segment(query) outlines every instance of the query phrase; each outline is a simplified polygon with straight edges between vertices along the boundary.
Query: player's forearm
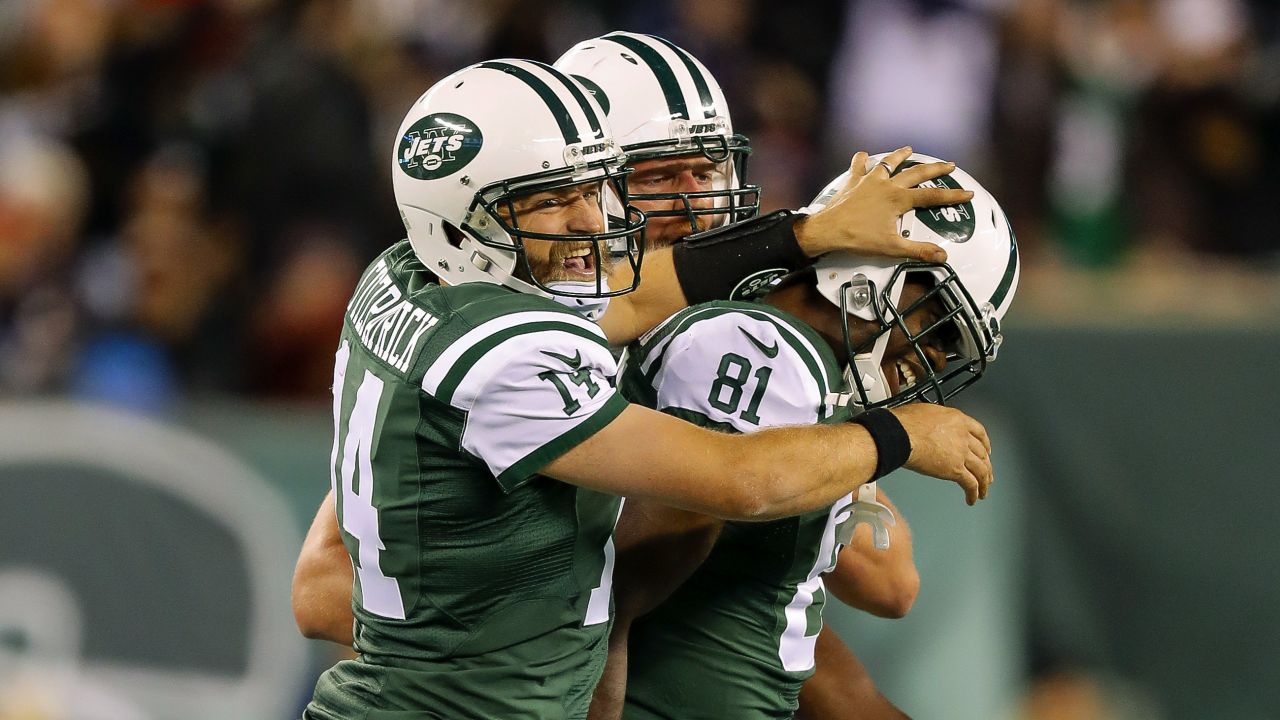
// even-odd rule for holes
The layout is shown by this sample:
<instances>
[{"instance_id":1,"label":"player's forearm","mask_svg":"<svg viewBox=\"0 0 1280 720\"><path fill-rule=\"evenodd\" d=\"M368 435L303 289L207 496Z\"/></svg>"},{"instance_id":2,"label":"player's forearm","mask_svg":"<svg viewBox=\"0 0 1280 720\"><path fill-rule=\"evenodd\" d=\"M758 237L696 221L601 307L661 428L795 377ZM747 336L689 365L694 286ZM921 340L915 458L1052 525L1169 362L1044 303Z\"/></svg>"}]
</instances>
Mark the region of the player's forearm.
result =
<instances>
[{"instance_id":1,"label":"player's forearm","mask_svg":"<svg viewBox=\"0 0 1280 720\"><path fill-rule=\"evenodd\" d=\"M729 299L745 288L744 283L767 283L768 279L807 266L820 248L830 249L831 244L821 242L820 230L808 232L803 243L792 229L799 215L781 211L694 235L672 247L646 252L641 273L642 281L634 292L614 299L599 323L612 344L619 345L629 343L684 307L706 301ZM610 273L610 287L621 288L629 286L633 278L629 265L618 262Z\"/></svg>"},{"instance_id":2,"label":"player's forearm","mask_svg":"<svg viewBox=\"0 0 1280 720\"><path fill-rule=\"evenodd\" d=\"M588 720L617 720L621 718L625 703L627 672L627 645L630 623L616 620L610 635L607 663L593 693Z\"/></svg>"},{"instance_id":3,"label":"player's forearm","mask_svg":"<svg viewBox=\"0 0 1280 720\"><path fill-rule=\"evenodd\" d=\"M305 538L295 569L291 591L291 604L296 624L304 636L313 639L323 639L351 646L353 618L351 607L353 576L351 565L337 525L335 500L331 491L322 503Z\"/></svg>"},{"instance_id":4,"label":"player's forearm","mask_svg":"<svg viewBox=\"0 0 1280 720\"><path fill-rule=\"evenodd\" d=\"M760 521L792 516L827 506L871 479L876 468L877 449L869 433L858 424L778 428L745 435L729 436L738 445L730 450L728 462L735 472L747 475L744 484L749 494L744 500L741 518L729 518Z\"/></svg>"},{"instance_id":5,"label":"player's forearm","mask_svg":"<svg viewBox=\"0 0 1280 720\"><path fill-rule=\"evenodd\" d=\"M353 616L350 608L351 590L350 579L345 583L327 580L312 584L300 592L296 575L292 603L295 621L302 635L307 638L326 640L348 646L353 645Z\"/></svg>"},{"instance_id":6,"label":"player's forearm","mask_svg":"<svg viewBox=\"0 0 1280 720\"><path fill-rule=\"evenodd\" d=\"M839 720L845 718L863 720L901 720L909 718L881 694L859 659L830 628L824 627L819 634L815 649L816 672L802 686L799 697L799 707L795 716L796 720Z\"/></svg>"},{"instance_id":7,"label":"player's forearm","mask_svg":"<svg viewBox=\"0 0 1280 720\"><path fill-rule=\"evenodd\" d=\"M854 544L842 550L837 569L823 579L829 593L849 606L876 616L891 619L901 618L909 612L919 593L920 577L909 550L900 547L910 543L894 533L889 550L876 550L872 544L870 527L863 525L855 530Z\"/></svg>"},{"instance_id":8,"label":"player's forearm","mask_svg":"<svg viewBox=\"0 0 1280 720\"><path fill-rule=\"evenodd\" d=\"M920 590L920 576L914 562L911 531L906 519L881 492L877 498L894 512L898 523L889 529L891 540L889 548L884 550L875 549L870 526L860 525L856 528L852 541L840 552L836 568L824 577L824 583L829 593L850 606L879 617L900 619L909 612Z\"/></svg>"},{"instance_id":9,"label":"player's forearm","mask_svg":"<svg viewBox=\"0 0 1280 720\"><path fill-rule=\"evenodd\" d=\"M643 260L642 281L634 292L613 299L599 322L611 344L621 346L629 343L689 304L677 279L671 247L646 252ZM633 277L630 267L624 263L617 263L609 277L609 286L617 288L630 286Z\"/></svg>"},{"instance_id":10,"label":"player's forearm","mask_svg":"<svg viewBox=\"0 0 1280 720\"><path fill-rule=\"evenodd\" d=\"M869 434L861 425L811 426L768 429L742 436L712 431L644 407L631 405L600 431L543 467L543 475L603 492L643 499L729 520L764 520L791 516L825 507L870 479L877 466L877 449Z\"/></svg>"},{"instance_id":11,"label":"player's forearm","mask_svg":"<svg viewBox=\"0 0 1280 720\"><path fill-rule=\"evenodd\" d=\"M627 501L614 533L616 560L614 576L615 622L621 624L648 613L668 598L702 563L709 554L723 526L720 519L635 498Z\"/></svg>"}]
</instances>

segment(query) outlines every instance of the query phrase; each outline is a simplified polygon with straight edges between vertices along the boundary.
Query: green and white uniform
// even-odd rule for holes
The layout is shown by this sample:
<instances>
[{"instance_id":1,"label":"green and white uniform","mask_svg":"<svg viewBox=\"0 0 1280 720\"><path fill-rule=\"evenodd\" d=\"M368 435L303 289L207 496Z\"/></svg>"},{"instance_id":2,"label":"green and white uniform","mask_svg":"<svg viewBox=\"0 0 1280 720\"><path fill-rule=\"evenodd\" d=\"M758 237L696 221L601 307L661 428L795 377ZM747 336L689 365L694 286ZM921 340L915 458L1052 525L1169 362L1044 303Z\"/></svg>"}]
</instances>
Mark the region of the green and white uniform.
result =
<instances>
[{"instance_id":1,"label":"green and white uniform","mask_svg":"<svg viewBox=\"0 0 1280 720\"><path fill-rule=\"evenodd\" d=\"M617 369L600 328L553 301L482 282L446 287L435 284L408 244L402 241L380 256L364 274L348 307L334 374L335 439L331 459L338 519L356 573L353 599L356 660L342 662L322 675L305 718L392 718L583 718L604 663L609 625L613 530L621 500L537 475L539 469L613 420L627 405L611 384Z\"/></svg>"},{"instance_id":2,"label":"green and white uniform","mask_svg":"<svg viewBox=\"0 0 1280 720\"><path fill-rule=\"evenodd\" d=\"M799 689L814 667L813 653L826 595L820 574L834 567L839 550L852 536L852 495L847 495L828 509L768 523L727 523L706 562L665 603L631 627L625 719L788 718L795 713ZM705 426L736 432L752 432L764 427L834 422L847 419L847 412L827 404L828 394L843 390L842 376L831 348L802 321L767 305L735 302L713 302L683 310L628 350L620 377L623 391L631 400Z\"/></svg>"}]
</instances>

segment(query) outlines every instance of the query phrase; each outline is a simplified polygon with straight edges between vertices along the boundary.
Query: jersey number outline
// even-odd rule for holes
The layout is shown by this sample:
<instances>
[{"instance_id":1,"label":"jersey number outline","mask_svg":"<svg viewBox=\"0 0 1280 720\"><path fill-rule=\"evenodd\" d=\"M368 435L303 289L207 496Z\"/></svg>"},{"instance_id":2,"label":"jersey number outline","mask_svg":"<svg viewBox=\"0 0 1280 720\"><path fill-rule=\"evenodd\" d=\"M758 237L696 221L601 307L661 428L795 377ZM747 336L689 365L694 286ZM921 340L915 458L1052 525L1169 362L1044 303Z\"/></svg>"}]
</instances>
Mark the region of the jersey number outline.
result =
<instances>
[{"instance_id":1,"label":"jersey number outline","mask_svg":"<svg viewBox=\"0 0 1280 720\"><path fill-rule=\"evenodd\" d=\"M586 388L588 398L594 398L598 393L600 389L587 368L580 368L571 373L548 370L542 372L537 375L539 379L550 382L555 386L564 402L563 412L567 416L571 416L581 408L581 403L576 399L561 376L567 376L569 383Z\"/></svg>"},{"instance_id":2,"label":"jersey number outline","mask_svg":"<svg viewBox=\"0 0 1280 720\"><path fill-rule=\"evenodd\" d=\"M335 493L342 494L339 518L342 529L355 540L357 547L353 563L361 590L360 603L367 612L386 618L405 619L403 596L397 580L384 574L379 565L380 554L386 547L379 535L378 512L373 503L375 479L371 461L374 431L381 399L385 388L384 381L366 369L348 420L345 440L341 437L343 400L346 392L345 377L350 350L349 342L343 341L335 361L334 396L335 438L331 462L331 479ZM341 446L341 466L337 461Z\"/></svg>"},{"instance_id":3,"label":"jersey number outline","mask_svg":"<svg viewBox=\"0 0 1280 720\"><path fill-rule=\"evenodd\" d=\"M731 351L721 358L716 377L711 386L707 401L714 408L728 415L734 415L738 410L745 386L752 373L752 364L748 359ZM743 421L759 426L761 420L757 413L764 397L773 368L766 365L755 370L755 388L746 407L739 416ZM722 398L726 387L730 392L727 400Z\"/></svg>"},{"instance_id":4,"label":"jersey number outline","mask_svg":"<svg viewBox=\"0 0 1280 720\"><path fill-rule=\"evenodd\" d=\"M851 539L852 531L844 531L852 520L853 496L849 494L840 499L830 508L814 564L805 581L798 583L795 592L784 610L785 626L778 640L778 654L784 669L790 672L808 671L814 667L814 653L818 635L823 625L822 616L827 597L822 575L835 569L847 538Z\"/></svg>"},{"instance_id":5,"label":"jersey number outline","mask_svg":"<svg viewBox=\"0 0 1280 720\"><path fill-rule=\"evenodd\" d=\"M612 530L603 548L604 560L599 584L590 591L583 626L591 626L606 622L610 619L612 584L616 553ZM621 497L614 520L615 529L627 499Z\"/></svg>"}]
</instances>

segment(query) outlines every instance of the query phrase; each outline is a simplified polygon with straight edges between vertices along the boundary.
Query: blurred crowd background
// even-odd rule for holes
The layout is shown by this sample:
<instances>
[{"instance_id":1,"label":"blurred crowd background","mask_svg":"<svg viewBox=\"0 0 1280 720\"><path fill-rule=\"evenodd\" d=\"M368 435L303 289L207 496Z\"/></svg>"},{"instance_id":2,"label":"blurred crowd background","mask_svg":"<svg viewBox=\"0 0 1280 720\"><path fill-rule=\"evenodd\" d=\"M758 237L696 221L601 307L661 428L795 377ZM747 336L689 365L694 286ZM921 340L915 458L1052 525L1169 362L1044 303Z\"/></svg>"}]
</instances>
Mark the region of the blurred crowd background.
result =
<instances>
[{"instance_id":1,"label":"blurred crowd background","mask_svg":"<svg viewBox=\"0 0 1280 720\"><path fill-rule=\"evenodd\" d=\"M873 629L856 629L871 658L916 668L890 696L994 697L991 705L962 702L924 717L996 717L1024 674L1044 679L1027 697L1027 718L1275 717L1274 658L1280 627L1269 614L1280 584L1280 562L1268 549L1280 496L1275 490L1275 358L1280 336L1280 3L1258 0L165 0L0 0L0 401L0 450L9 516L0 526L0 568L31 564L35 542L66 546L60 577L99 571L101 595L79 588L87 638L111 633L154 666L171 666L175 646L236 669L244 647L257 648L263 697L304 701L313 677L267 651L302 643L287 620L287 573L297 546L276 538L259 575L276 596L251 603L233 579L206 597L210 562L240 563L236 549L301 530L326 486L329 385L342 312L358 274L376 253L403 236L389 181L393 134L410 103L437 79L473 61L506 55L551 61L575 42L615 29L661 34L695 53L723 83L738 129L752 138L751 178L763 186L765 210L803 205L860 150L882 152L902 145L957 162L991 189L1012 218L1025 263L1003 363L978 390L999 412L975 413L1001 433L1002 504L957 517L937 495L920 495L911 510L924 577L937 589L875 647ZM234 525L244 487L274 486L288 505L242 541L187 543L194 521L129 500L112 478L151 454L175 458L152 473L165 488L181 468L206 472L180 486L230 494L214 527ZM1089 710L1092 689L1058 670L1113 665L1163 691L1163 715L1141 697L1119 715ZM137 587L184 588L182 616L164 607L178 642L146 623L115 579L123 559L140 572L158 567L176 577ZM224 447L268 477L235 482L164 434L182 425ZM40 590L0 596L0 629L58 594ZM160 420L143 434L128 415L88 415L80 435L52 431L99 403ZM96 562L101 507L112 507L114 535L130 552ZM33 476L27 463L48 440L73 467ZM1222 665L1211 693L1189 684L1206 657ZM181 707L188 689L165 677L147 688ZM102 478L76 476L97 455L115 462ZM47 418L23 400L73 399ZM147 715L106 711L65 717L141 718ZM1256 652L1237 651L1231 633L1248 635ZM247 620L257 605L272 617L259 626ZM1223 711L1226 695L1251 710ZM256 717L220 711L184 717Z\"/></svg>"},{"instance_id":2,"label":"blurred crowd background","mask_svg":"<svg viewBox=\"0 0 1280 720\"><path fill-rule=\"evenodd\" d=\"M1274 283L1250 274L1280 263L1280 8L1262 0L799 0L784 3L735 0L612 2L575 0L6 0L0 4L0 396L64 393L161 413L195 393L323 401L342 307L358 272L376 252L402 236L386 169L393 133L407 106L436 79L472 61L502 55L551 61L574 42L615 28L663 34L701 57L725 87L739 128L753 139L752 177L764 187L767 209L802 206L859 149L883 151L909 142L919 151L957 161L995 191L1013 221L1031 274L1017 312L1080 313L1080 283L1116 284L1117 269L1153 277L1142 295L1195 311L1247 315L1275 296Z\"/></svg>"}]
</instances>

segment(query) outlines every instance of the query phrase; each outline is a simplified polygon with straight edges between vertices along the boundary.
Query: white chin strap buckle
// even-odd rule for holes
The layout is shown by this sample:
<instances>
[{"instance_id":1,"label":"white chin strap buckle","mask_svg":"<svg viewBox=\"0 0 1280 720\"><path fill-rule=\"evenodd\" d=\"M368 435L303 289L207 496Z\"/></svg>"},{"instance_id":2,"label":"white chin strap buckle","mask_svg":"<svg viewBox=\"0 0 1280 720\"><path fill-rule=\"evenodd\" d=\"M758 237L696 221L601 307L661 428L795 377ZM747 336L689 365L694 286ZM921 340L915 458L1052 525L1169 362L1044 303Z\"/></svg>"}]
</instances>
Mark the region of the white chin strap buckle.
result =
<instances>
[{"instance_id":1,"label":"white chin strap buckle","mask_svg":"<svg viewBox=\"0 0 1280 720\"><path fill-rule=\"evenodd\" d=\"M594 322L599 320L604 314L610 302L610 297L580 297L572 295L564 295L554 294L558 290L573 293L589 293L597 290L596 282L580 281L559 281L546 284L551 293L551 299L560 304L569 307L585 318ZM605 292L610 291L607 282L602 280L598 290Z\"/></svg>"},{"instance_id":2,"label":"white chin strap buckle","mask_svg":"<svg viewBox=\"0 0 1280 720\"><path fill-rule=\"evenodd\" d=\"M853 506L850 524L851 533L859 523L867 523L872 527L874 547L882 552L890 547L890 537L888 527L896 525L896 518L891 509L877 500L877 482L869 482L864 484L859 488L858 497Z\"/></svg>"}]
</instances>

